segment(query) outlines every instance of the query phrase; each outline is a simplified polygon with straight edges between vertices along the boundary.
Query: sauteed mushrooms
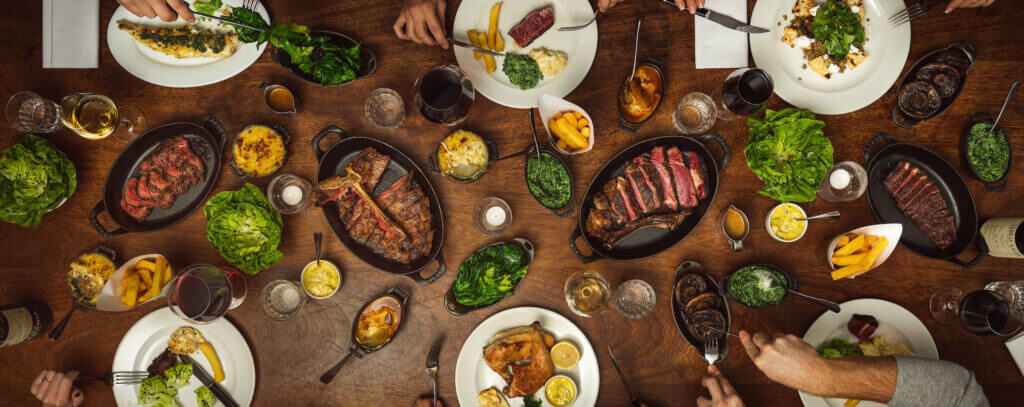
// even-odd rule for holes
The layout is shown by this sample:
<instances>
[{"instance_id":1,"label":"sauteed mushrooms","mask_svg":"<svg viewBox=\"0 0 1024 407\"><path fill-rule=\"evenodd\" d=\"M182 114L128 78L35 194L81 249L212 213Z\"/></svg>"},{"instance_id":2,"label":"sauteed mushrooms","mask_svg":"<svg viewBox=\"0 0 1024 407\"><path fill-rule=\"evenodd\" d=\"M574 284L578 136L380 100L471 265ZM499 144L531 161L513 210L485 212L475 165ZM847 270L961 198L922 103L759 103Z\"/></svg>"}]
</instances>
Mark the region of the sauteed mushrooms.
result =
<instances>
[{"instance_id":1,"label":"sauteed mushrooms","mask_svg":"<svg viewBox=\"0 0 1024 407\"><path fill-rule=\"evenodd\" d=\"M691 315L688 327L692 335L702 341L707 333L711 333L720 334L714 328L723 331L727 330L725 318L720 311L713 309L709 309L699 311Z\"/></svg>"},{"instance_id":2,"label":"sauteed mushrooms","mask_svg":"<svg viewBox=\"0 0 1024 407\"><path fill-rule=\"evenodd\" d=\"M960 77L959 73L955 67L946 63L937 62L935 63L928 63L918 70L916 77L924 81L930 81L936 88L939 94L943 98L947 98L952 96L959 87Z\"/></svg>"},{"instance_id":3,"label":"sauteed mushrooms","mask_svg":"<svg viewBox=\"0 0 1024 407\"><path fill-rule=\"evenodd\" d=\"M920 81L915 81L904 86L900 91L898 98L898 103L901 110L910 117L921 120L928 118L939 110L942 100L939 92L934 85L928 82Z\"/></svg>"},{"instance_id":4,"label":"sauteed mushrooms","mask_svg":"<svg viewBox=\"0 0 1024 407\"><path fill-rule=\"evenodd\" d=\"M690 273L681 277L675 288L675 298L682 306L688 303L697 296L706 292L708 288L708 284L704 277L698 274Z\"/></svg>"}]
</instances>

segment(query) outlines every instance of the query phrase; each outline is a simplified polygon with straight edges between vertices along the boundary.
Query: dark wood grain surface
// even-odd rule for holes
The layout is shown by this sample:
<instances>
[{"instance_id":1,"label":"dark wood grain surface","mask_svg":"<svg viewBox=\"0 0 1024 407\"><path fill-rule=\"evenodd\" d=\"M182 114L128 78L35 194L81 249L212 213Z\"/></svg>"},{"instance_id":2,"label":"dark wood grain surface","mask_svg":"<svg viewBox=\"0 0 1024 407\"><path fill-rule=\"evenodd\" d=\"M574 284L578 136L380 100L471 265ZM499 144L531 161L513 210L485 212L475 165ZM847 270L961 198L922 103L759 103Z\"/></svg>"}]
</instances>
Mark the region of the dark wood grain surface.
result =
<instances>
[{"instance_id":1,"label":"dark wood grain surface","mask_svg":"<svg viewBox=\"0 0 1024 407\"><path fill-rule=\"evenodd\" d=\"M1020 279L1023 262L989 257L973 270L917 256L900 247L885 265L855 280L831 281L824 258L825 241L840 232L875 222L865 199L837 204L817 200L804 206L810 212L843 211L841 220L815 222L800 242L788 245L771 240L760 221L775 202L755 193L762 185L746 166L741 151L748 137L743 121L720 122L713 128L727 139L735 154L724 170L716 200L707 219L682 243L654 257L632 262L599 261L585 266L577 261L565 243L578 218L558 219L535 203L523 182L523 162L514 159L494 166L478 183L456 184L430 174L443 205L447 227L444 254L450 268L436 283L423 288L407 278L374 270L351 254L333 237L325 239L325 254L343 267L344 285L330 300L308 302L293 320L274 323L259 310L258 292L272 279L297 279L301 266L313 258L312 232L333 236L319 209L284 217L283 262L248 279L248 299L227 317L244 333L257 361L255 405L405 406L431 389L422 365L431 342L443 334L447 338L440 357L440 393L447 405L456 405L454 374L456 357L468 333L484 318L505 308L534 304L566 315L587 333L596 350L611 345L637 392L656 406L688 405L705 392L699 384L707 363L683 341L672 320L669 302L673 268L684 259L698 260L716 277L748 262L771 262L799 276L804 292L840 302L869 296L904 305L924 322L935 339L941 357L973 370L994 405L1018 404L1024 381L1000 338L972 336L959 326L941 326L928 315L928 297L940 285L974 290L993 280ZM252 123L282 123L294 136L284 171L312 179L316 165L308 140L329 123L396 145L425 169L427 155L451 129L425 121L411 105L413 80L432 66L456 61L451 51L395 40L391 26L400 8L396 1L267 1L274 19L337 30L359 37L382 61L373 77L346 86L325 88L303 83L264 55L243 73L217 84L191 89L160 88L133 77L114 61L101 34L99 70L41 70L40 2L21 2L0 15L0 53L6 58L0 70L0 99L26 89L56 99L73 92L97 92L144 110L152 126L214 114L232 134ZM568 159L580 195L603 162L623 148L645 138L673 133L670 114L676 101L690 91L713 93L730 70L694 70L692 18L655 2L635 0L617 6L600 20L600 46L590 74L568 98L589 111L599 131L594 151ZM72 302L64 280L67 265L78 252L103 241L126 257L161 252L178 268L197 262L225 264L205 239L205 217L198 212L171 229L101 239L87 221L88 212L99 200L109 166L124 144L114 140L88 141L66 130L48 136L77 164L79 185L74 196L33 230L0 223L0 304L35 299L45 301L59 318ZM838 160L862 161L860 150L874 134L884 131L937 152L965 174L958 141L971 113L985 111L995 115L1011 82L1022 77L1024 14L1018 1L1000 0L990 8L961 10L945 16L939 8L913 24L909 62L954 41L971 41L979 54L960 99L943 116L910 129L898 129L889 118L894 89L866 108L847 115L823 117ZM133 323L160 304L150 304L129 312L76 314L60 341L41 339L0 350L0 405L34 405L29 382L41 369L78 370L93 376L108 371L120 338ZM484 244L517 236L527 237L538 246L538 256L515 296L490 309L455 318L442 309L442 299L460 261ZM316 378L343 355L354 313L366 299L394 285L411 293L407 324L391 346L362 360L353 360L331 385L321 385ZM647 280L659 298L654 312L644 320L628 321L613 311L585 319L569 312L561 291L566 277L579 269L600 272L613 286L632 277ZM630 69L634 20L645 17L641 54L666 61L665 105L636 134L617 130L615 91ZM526 111L505 108L479 96L462 128L493 138L503 153L519 151L531 143ZM770 310L751 310L732 304L734 329L802 334L824 309L796 298ZM734 343L734 353L720 366L749 405L799 405L797 393L767 380ZM1018 144L1007 190L988 193L977 180L967 179L982 218L1024 215L1024 147ZM375 130L363 119L362 100L379 86L396 89L407 102L405 123L395 130ZM485 196L498 196L510 202L516 220L505 236L482 237L471 224L471 209ZM732 253L717 228L721 211L732 202L749 213L754 226L743 252ZM305 109L297 117L279 118L265 108L257 85L263 81L283 83L295 89ZM598 353L602 377L599 406L623 406L629 402L624 388L604 351ZM1024 115L1019 97L1002 120L1013 140L1024 134ZM92 382L81 383L88 405L114 405L111 390ZM214 192L236 189L243 183L223 167ZM20 137L6 124L0 126L0 147L7 148ZM104 29L116 3L102 0L101 25ZM448 5L449 28L458 4ZM776 96L769 107L787 106ZM270 179L254 180L262 188Z\"/></svg>"}]
</instances>

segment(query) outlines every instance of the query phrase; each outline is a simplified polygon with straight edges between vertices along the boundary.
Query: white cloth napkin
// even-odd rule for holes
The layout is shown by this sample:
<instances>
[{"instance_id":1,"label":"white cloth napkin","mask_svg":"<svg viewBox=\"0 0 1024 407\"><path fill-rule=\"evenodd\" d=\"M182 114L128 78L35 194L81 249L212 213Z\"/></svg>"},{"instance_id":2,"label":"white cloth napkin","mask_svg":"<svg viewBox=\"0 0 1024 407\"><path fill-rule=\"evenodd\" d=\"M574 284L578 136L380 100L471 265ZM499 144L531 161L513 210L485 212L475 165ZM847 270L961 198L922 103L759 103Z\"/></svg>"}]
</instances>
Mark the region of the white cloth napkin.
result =
<instances>
[{"instance_id":1,"label":"white cloth napkin","mask_svg":"<svg viewBox=\"0 0 1024 407\"><path fill-rule=\"evenodd\" d=\"M695 36L695 64L697 69L720 68L735 68L748 66L748 34L727 28L701 17L694 16ZM706 0L705 7L717 13L721 13L736 18L741 21L747 22L747 0Z\"/></svg>"},{"instance_id":2,"label":"white cloth napkin","mask_svg":"<svg viewBox=\"0 0 1024 407\"><path fill-rule=\"evenodd\" d=\"M1024 331L1010 338L1005 344L1005 345L1022 374L1024 374Z\"/></svg>"},{"instance_id":3,"label":"white cloth napkin","mask_svg":"<svg viewBox=\"0 0 1024 407\"><path fill-rule=\"evenodd\" d=\"M98 68L99 34L99 0L43 0L43 68Z\"/></svg>"}]
</instances>

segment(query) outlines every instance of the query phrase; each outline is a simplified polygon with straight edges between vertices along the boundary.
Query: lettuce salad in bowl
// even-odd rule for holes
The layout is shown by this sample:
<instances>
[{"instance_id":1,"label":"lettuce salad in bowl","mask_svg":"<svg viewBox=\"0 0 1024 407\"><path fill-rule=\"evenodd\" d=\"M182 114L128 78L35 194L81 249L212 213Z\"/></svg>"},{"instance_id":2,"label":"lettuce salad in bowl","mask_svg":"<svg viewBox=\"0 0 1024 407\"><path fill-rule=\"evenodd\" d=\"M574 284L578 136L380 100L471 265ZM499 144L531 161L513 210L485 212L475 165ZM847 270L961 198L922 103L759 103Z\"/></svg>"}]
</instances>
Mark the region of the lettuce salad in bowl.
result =
<instances>
[{"instance_id":1,"label":"lettuce salad in bowl","mask_svg":"<svg viewBox=\"0 0 1024 407\"><path fill-rule=\"evenodd\" d=\"M260 189L252 184L246 183L238 191L224 191L211 198L204 207L204 212L208 221L206 229L207 238L215 250L232 265L249 274L255 274L272 266L282 260L283 255L278 249L282 235L283 223L280 213L273 209Z\"/></svg>"},{"instance_id":2,"label":"lettuce salad in bowl","mask_svg":"<svg viewBox=\"0 0 1024 407\"><path fill-rule=\"evenodd\" d=\"M765 184L759 193L782 202L807 202L813 200L822 181L827 173L833 166L833 147L829 139L823 135L824 122L817 120L811 110L787 108L779 111L766 110L765 120L748 119L749 140L744 152L748 166Z\"/></svg>"},{"instance_id":3,"label":"lettuce salad in bowl","mask_svg":"<svg viewBox=\"0 0 1024 407\"><path fill-rule=\"evenodd\" d=\"M76 170L74 164L50 141L27 133L18 143L4 150L0 159L0 220L26 227L36 227L40 222L42 215L57 208L73 194L76 188Z\"/></svg>"}]
</instances>

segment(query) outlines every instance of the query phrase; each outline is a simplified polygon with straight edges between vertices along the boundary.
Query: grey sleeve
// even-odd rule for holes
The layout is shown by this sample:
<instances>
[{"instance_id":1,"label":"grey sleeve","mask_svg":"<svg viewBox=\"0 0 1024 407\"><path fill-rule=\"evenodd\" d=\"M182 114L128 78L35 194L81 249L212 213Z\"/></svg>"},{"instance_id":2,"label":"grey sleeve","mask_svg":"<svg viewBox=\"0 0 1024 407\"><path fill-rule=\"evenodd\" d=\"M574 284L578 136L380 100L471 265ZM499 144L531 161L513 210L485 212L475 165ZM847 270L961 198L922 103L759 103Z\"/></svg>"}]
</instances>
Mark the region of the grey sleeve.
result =
<instances>
[{"instance_id":1,"label":"grey sleeve","mask_svg":"<svg viewBox=\"0 0 1024 407\"><path fill-rule=\"evenodd\" d=\"M889 405L894 407L909 406L947 406L964 407L989 406L988 401L976 379L973 372L953 363L936 359L904 356L895 356L898 367L898 379L895 392Z\"/></svg>"}]
</instances>

